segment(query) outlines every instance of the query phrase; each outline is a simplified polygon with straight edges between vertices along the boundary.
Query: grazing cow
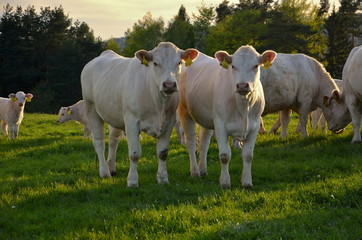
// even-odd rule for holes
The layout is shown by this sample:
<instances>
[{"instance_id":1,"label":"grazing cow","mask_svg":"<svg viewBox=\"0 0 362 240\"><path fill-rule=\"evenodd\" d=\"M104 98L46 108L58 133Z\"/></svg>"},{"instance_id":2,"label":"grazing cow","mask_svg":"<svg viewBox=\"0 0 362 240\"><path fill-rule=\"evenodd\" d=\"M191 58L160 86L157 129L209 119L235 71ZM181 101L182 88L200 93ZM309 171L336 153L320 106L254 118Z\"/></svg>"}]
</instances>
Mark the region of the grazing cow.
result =
<instances>
[{"instance_id":1,"label":"grazing cow","mask_svg":"<svg viewBox=\"0 0 362 240\"><path fill-rule=\"evenodd\" d=\"M141 150L139 135L142 130L149 135L157 138L157 155L159 160L157 176L158 183L168 183L166 163L170 135L176 120L176 111L178 104L178 94L173 94L178 90L177 86L182 60L189 66L198 55L198 51L194 49L180 50L173 43L161 43L151 51L140 50L136 52L134 58L126 58L118 55L109 49L88 63L84 68L81 75L82 92L88 118L93 136L93 144L99 160L99 173L102 178L111 176L116 172L115 159L108 159L107 164L104 155L104 134L103 123L105 122L117 129L125 130L128 147L128 151L130 162L130 167L127 180L128 187L138 187L137 164L141 156ZM115 139L112 143L111 152L116 152L116 143L121 130L115 134L109 133Z\"/></svg>"},{"instance_id":2,"label":"grazing cow","mask_svg":"<svg viewBox=\"0 0 362 240\"><path fill-rule=\"evenodd\" d=\"M318 109L312 112L311 112L310 116L312 129L317 130L318 128L319 125L323 133L325 133L327 129L326 122L325 118L324 118L322 110L319 107ZM334 79L334 80L340 91L343 91L343 81L339 79Z\"/></svg>"},{"instance_id":3,"label":"grazing cow","mask_svg":"<svg viewBox=\"0 0 362 240\"><path fill-rule=\"evenodd\" d=\"M316 130L317 129L319 124L320 124L321 129L325 134L326 130L326 121L323 115L322 109L318 107L318 108L310 113L310 118L312 129ZM281 125L281 112L278 112L278 118L270 130L269 133L273 133L275 134L280 127ZM339 89L340 90L344 89L343 88L343 81L339 79L334 79L335 82ZM300 132L302 128L300 123L299 121L296 129L295 132ZM261 128L265 130L263 124L262 124ZM340 131L337 131L338 134L344 130ZM289 116L291 113L291 111L289 111Z\"/></svg>"},{"instance_id":4,"label":"grazing cow","mask_svg":"<svg viewBox=\"0 0 362 240\"><path fill-rule=\"evenodd\" d=\"M66 107L61 107L59 111L57 122L60 123L64 123L69 121L74 120L83 125L83 129L84 137L85 138L89 137L91 133L89 125L84 106L84 104L83 100L81 100L76 103L70 106Z\"/></svg>"},{"instance_id":5,"label":"grazing cow","mask_svg":"<svg viewBox=\"0 0 362 240\"><path fill-rule=\"evenodd\" d=\"M19 128L24 116L24 110L26 102L30 102L33 96L30 92L26 94L20 91L15 94L13 93L9 94L9 98L0 98L0 120L3 132L5 136L9 136L10 139L16 139L18 136ZM8 132L8 127L10 128L9 133Z\"/></svg>"},{"instance_id":6,"label":"grazing cow","mask_svg":"<svg viewBox=\"0 0 362 240\"><path fill-rule=\"evenodd\" d=\"M343 85L343 92L334 91L328 102L334 104L334 108L338 107L338 111L342 113L341 118L336 118L335 120L339 125L338 127L340 128L346 125L352 120L353 132L354 132L353 137L351 143L356 143L361 142L361 135L360 131L362 110L362 83L361 85L362 71L361 67L362 61L362 47L360 46L352 49L350 53L344 66L342 75ZM349 114L346 113L346 109L348 110ZM330 125L328 129L331 129Z\"/></svg>"},{"instance_id":7,"label":"grazing cow","mask_svg":"<svg viewBox=\"0 0 362 240\"><path fill-rule=\"evenodd\" d=\"M299 123L302 136L307 137L308 135L306 127L309 113L313 111L318 107L321 108L328 124L332 124L331 120L333 116L331 105L325 104L325 98L328 98L334 90L338 90L338 88L329 74L317 60L303 54L279 54L271 69L261 71L261 81L263 85L265 100L265 107L263 115L279 111L282 129L280 137L287 137L287 127L289 123L289 119L290 111L292 110L298 113L300 118Z\"/></svg>"},{"instance_id":8,"label":"grazing cow","mask_svg":"<svg viewBox=\"0 0 362 240\"><path fill-rule=\"evenodd\" d=\"M228 135L243 143L242 156L243 161L242 186L246 188L252 187L251 165L256 137L258 133L261 114L264 108L264 98L262 86L259 79L260 75L259 65L269 66L276 57L276 53L268 50L261 55L251 46L242 46L232 56L223 51L218 51L214 58L201 54L191 67L183 69L180 80L180 103L178 111L185 134L186 145L190 158L190 166L191 176L207 175L207 151L214 128L219 150L219 156L221 167L220 184L222 188L230 188L231 186L228 168L231 155L231 150L228 141ZM196 143L195 122L201 126L199 144L200 156L198 165L196 159Z\"/></svg>"}]
</instances>

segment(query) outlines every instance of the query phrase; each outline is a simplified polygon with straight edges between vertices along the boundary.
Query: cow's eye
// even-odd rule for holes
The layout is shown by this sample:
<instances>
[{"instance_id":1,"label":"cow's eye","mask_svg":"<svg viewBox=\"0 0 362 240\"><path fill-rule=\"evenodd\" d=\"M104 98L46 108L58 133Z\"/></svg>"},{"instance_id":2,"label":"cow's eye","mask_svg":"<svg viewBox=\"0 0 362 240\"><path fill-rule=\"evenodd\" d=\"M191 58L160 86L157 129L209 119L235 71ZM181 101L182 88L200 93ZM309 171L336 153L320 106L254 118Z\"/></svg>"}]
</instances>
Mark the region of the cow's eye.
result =
<instances>
[{"instance_id":1,"label":"cow's eye","mask_svg":"<svg viewBox=\"0 0 362 240\"><path fill-rule=\"evenodd\" d=\"M159 66L159 64L155 62L154 61L154 66Z\"/></svg>"},{"instance_id":2,"label":"cow's eye","mask_svg":"<svg viewBox=\"0 0 362 240\"><path fill-rule=\"evenodd\" d=\"M259 65L256 65L252 68L256 71L258 69Z\"/></svg>"},{"instance_id":3,"label":"cow's eye","mask_svg":"<svg viewBox=\"0 0 362 240\"><path fill-rule=\"evenodd\" d=\"M236 70L236 67L234 65L230 65L232 66L232 69Z\"/></svg>"},{"instance_id":4,"label":"cow's eye","mask_svg":"<svg viewBox=\"0 0 362 240\"><path fill-rule=\"evenodd\" d=\"M180 65L182 64L182 61L181 61L177 64Z\"/></svg>"}]
</instances>

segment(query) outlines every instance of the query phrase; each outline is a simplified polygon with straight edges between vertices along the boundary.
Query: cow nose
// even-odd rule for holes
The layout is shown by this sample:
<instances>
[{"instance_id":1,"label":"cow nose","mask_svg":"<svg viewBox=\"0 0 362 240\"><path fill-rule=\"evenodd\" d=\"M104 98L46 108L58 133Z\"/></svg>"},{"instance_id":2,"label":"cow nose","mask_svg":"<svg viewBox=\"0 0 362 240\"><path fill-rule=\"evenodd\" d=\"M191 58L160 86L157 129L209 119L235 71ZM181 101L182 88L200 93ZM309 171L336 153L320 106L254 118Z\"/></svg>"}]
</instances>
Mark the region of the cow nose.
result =
<instances>
[{"instance_id":1,"label":"cow nose","mask_svg":"<svg viewBox=\"0 0 362 240\"><path fill-rule=\"evenodd\" d=\"M176 91L177 90L177 86L176 82L166 81L164 82L163 83L163 90L166 94L170 94Z\"/></svg>"},{"instance_id":2,"label":"cow nose","mask_svg":"<svg viewBox=\"0 0 362 240\"><path fill-rule=\"evenodd\" d=\"M245 95L249 93L250 92L250 88L249 83L237 83L236 88L236 92L237 92L242 95Z\"/></svg>"}]
</instances>

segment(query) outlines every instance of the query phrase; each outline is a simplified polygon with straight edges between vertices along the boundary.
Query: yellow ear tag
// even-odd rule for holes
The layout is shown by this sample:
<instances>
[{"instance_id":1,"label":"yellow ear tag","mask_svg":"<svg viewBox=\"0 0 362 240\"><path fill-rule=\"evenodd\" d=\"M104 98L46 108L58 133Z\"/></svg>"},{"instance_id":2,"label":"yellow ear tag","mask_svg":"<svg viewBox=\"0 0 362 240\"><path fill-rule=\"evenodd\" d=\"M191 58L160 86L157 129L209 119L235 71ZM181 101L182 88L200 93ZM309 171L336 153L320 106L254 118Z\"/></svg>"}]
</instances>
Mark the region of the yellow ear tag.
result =
<instances>
[{"instance_id":1,"label":"yellow ear tag","mask_svg":"<svg viewBox=\"0 0 362 240\"><path fill-rule=\"evenodd\" d=\"M226 62L225 57L221 63L221 66L226 69L228 69L229 64Z\"/></svg>"},{"instance_id":2,"label":"yellow ear tag","mask_svg":"<svg viewBox=\"0 0 362 240\"><path fill-rule=\"evenodd\" d=\"M70 109L68 109L67 114L70 115L71 113Z\"/></svg>"},{"instance_id":3,"label":"yellow ear tag","mask_svg":"<svg viewBox=\"0 0 362 240\"><path fill-rule=\"evenodd\" d=\"M16 100L15 96L14 98L13 96L11 99L12 102L15 102Z\"/></svg>"},{"instance_id":4,"label":"yellow ear tag","mask_svg":"<svg viewBox=\"0 0 362 240\"><path fill-rule=\"evenodd\" d=\"M272 67L272 65L268 59L264 64L264 69L268 69L271 65Z\"/></svg>"},{"instance_id":5,"label":"yellow ear tag","mask_svg":"<svg viewBox=\"0 0 362 240\"><path fill-rule=\"evenodd\" d=\"M142 63L144 65L148 67L149 61L144 57L146 56L143 56Z\"/></svg>"},{"instance_id":6,"label":"yellow ear tag","mask_svg":"<svg viewBox=\"0 0 362 240\"><path fill-rule=\"evenodd\" d=\"M26 98L27 103L28 102L31 102L31 98Z\"/></svg>"},{"instance_id":7,"label":"yellow ear tag","mask_svg":"<svg viewBox=\"0 0 362 240\"><path fill-rule=\"evenodd\" d=\"M186 67L191 66L192 62L193 63L191 59L190 54L185 62L185 65Z\"/></svg>"}]
</instances>

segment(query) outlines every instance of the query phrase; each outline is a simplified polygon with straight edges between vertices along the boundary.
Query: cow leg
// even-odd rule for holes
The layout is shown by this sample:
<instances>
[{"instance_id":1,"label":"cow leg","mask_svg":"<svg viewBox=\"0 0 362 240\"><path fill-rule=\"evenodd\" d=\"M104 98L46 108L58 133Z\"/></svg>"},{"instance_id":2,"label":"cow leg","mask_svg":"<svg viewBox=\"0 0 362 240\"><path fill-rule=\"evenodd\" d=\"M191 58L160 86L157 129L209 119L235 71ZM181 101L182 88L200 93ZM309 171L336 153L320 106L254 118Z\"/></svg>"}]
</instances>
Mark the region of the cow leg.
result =
<instances>
[{"instance_id":1,"label":"cow leg","mask_svg":"<svg viewBox=\"0 0 362 240\"><path fill-rule=\"evenodd\" d=\"M7 137L8 135L8 125L5 121L1 120L1 124L2 130L5 136Z\"/></svg>"},{"instance_id":2,"label":"cow leg","mask_svg":"<svg viewBox=\"0 0 362 240\"><path fill-rule=\"evenodd\" d=\"M242 175L241 180L243 189L244 188L250 188L253 186L252 181L252 175L251 171L253 156L254 148L258 132L257 128L252 130L250 130L248 135L246 139L243 143L243 147L241 155L242 155L243 165Z\"/></svg>"},{"instance_id":3,"label":"cow leg","mask_svg":"<svg viewBox=\"0 0 362 240\"><path fill-rule=\"evenodd\" d=\"M350 112L352 120L353 132L353 137L351 143L356 143L361 142L360 125L361 127L361 110L357 107L358 105L356 98L350 96L346 98L346 102Z\"/></svg>"},{"instance_id":4,"label":"cow leg","mask_svg":"<svg viewBox=\"0 0 362 240\"><path fill-rule=\"evenodd\" d=\"M299 111L299 123L297 124L300 124L300 131L303 137L308 137L308 132L306 127L307 125L309 113L309 110L302 107L301 107Z\"/></svg>"},{"instance_id":5,"label":"cow leg","mask_svg":"<svg viewBox=\"0 0 362 240\"><path fill-rule=\"evenodd\" d=\"M266 131L266 129L265 129L262 117L260 117L260 126L259 133L264 134Z\"/></svg>"},{"instance_id":6,"label":"cow leg","mask_svg":"<svg viewBox=\"0 0 362 240\"><path fill-rule=\"evenodd\" d=\"M142 153L141 147L139 139L139 135L140 131L137 125L137 120L135 119L128 119L125 123L125 131L128 147L128 151L130 162L130 166L128 175L127 180L127 186L130 187L138 187L139 185L138 180L137 165Z\"/></svg>"},{"instance_id":7,"label":"cow leg","mask_svg":"<svg viewBox=\"0 0 362 240\"><path fill-rule=\"evenodd\" d=\"M283 138L285 138L287 136L287 132L288 126L290 119L291 110L287 109L286 109L284 110L283 110L279 112L280 114L280 118L282 129L280 137Z\"/></svg>"},{"instance_id":8,"label":"cow leg","mask_svg":"<svg viewBox=\"0 0 362 240\"><path fill-rule=\"evenodd\" d=\"M184 130L185 138L185 144L189 154L190 162L190 168L191 176L194 177L200 177L200 173L196 157L196 130L195 123L192 118L188 115L187 110L184 109L179 107L178 112L179 114L181 123Z\"/></svg>"},{"instance_id":9,"label":"cow leg","mask_svg":"<svg viewBox=\"0 0 362 240\"><path fill-rule=\"evenodd\" d=\"M174 121L170 121L170 122L166 128L164 134L158 138L157 143L156 149L157 151L158 161L157 182L160 184L167 184L169 183L167 169L166 162L168 154L168 149L170 138L174 124Z\"/></svg>"},{"instance_id":10,"label":"cow leg","mask_svg":"<svg viewBox=\"0 0 362 240\"><path fill-rule=\"evenodd\" d=\"M103 121L96 111L95 108L94 104L86 102L85 106L88 119L93 136L93 145L99 160L99 173L101 178L104 178L111 177L108 167L105 160L104 149L105 149L104 138L104 123Z\"/></svg>"},{"instance_id":11,"label":"cow leg","mask_svg":"<svg viewBox=\"0 0 362 240\"><path fill-rule=\"evenodd\" d=\"M270 133L276 134L281 125L281 112L278 112L278 118L272 127L269 132Z\"/></svg>"},{"instance_id":12,"label":"cow leg","mask_svg":"<svg viewBox=\"0 0 362 240\"><path fill-rule=\"evenodd\" d=\"M122 134L122 130L111 127L109 127L109 143L108 141L109 148L107 162L108 167L111 175L114 176L116 173L116 154L119 142L121 138Z\"/></svg>"},{"instance_id":13,"label":"cow leg","mask_svg":"<svg viewBox=\"0 0 362 240\"><path fill-rule=\"evenodd\" d=\"M183 129L181 125L180 119L177 113L176 117L176 121L175 128L179 143L183 145L185 144L184 130Z\"/></svg>"},{"instance_id":14,"label":"cow leg","mask_svg":"<svg viewBox=\"0 0 362 240\"><path fill-rule=\"evenodd\" d=\"M227 133L225 129L216 126L215 130L219 151L219 157L221 165L221 172L219 182L220 182L220 186L224 189L229 189L231 188L231 184L229 172L229 164L231 157L231 149L229 144L228 139Z\"/></svg>"},{"instance_id":15,"label":"cow leg","mask_svg":"<svg viewBox=\"0 0 362 240\"><path fill-rule=\"evenodd\" d=\"M198 166L200 171L200 175L202 176L206 176L207 174L207 154L210 142L210 140L213 134L213 131L202 127L200 129L199 154L200 154L199 158L199 161Z\"/></svg>"},{"instance_id":16,"label":"cow leg","mask_svg":"<svg viewBox=\"0 0 362 240\"><path fill-rule=\"evenodd\" d=\"M322 110L320 109L318 109L314 111L311 114L311 123L312 129L316 130L318 129L318 125L320 121L322 118Z\"/></svg>"}]
</instances>

